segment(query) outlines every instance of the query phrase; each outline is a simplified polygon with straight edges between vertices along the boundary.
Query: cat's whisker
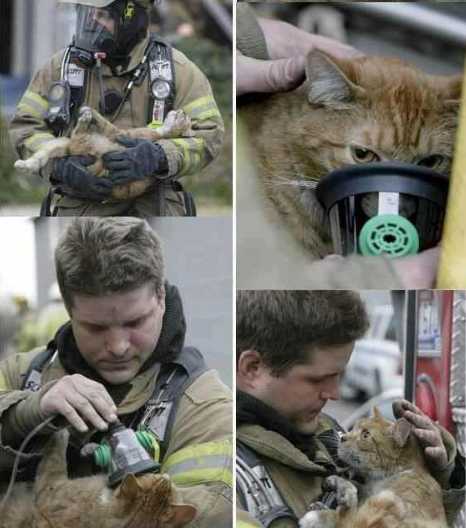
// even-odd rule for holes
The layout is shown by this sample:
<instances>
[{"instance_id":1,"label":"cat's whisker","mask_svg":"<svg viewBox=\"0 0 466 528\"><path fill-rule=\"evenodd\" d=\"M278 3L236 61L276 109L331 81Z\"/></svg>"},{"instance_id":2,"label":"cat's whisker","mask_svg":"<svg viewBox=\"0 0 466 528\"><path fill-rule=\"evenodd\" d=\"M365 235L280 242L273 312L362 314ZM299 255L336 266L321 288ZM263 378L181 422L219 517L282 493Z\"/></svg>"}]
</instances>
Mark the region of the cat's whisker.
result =
<instances>
[{"instance_id":1,"label":"cat's whisker","mask_svg":"<svg viewBox=\"0 0 466 528\"><path fill-rule=\"evenodd\" d=\"M275 187L283 186L296 187L303 190L307 190L309 189L314 190L316 187L318 182L310 180L300 180L296 179L294 180L290 180L282 178L283 179L273 181L269 181L265 182L265 185L270 188Z\"/></svg>"}]
</instances>

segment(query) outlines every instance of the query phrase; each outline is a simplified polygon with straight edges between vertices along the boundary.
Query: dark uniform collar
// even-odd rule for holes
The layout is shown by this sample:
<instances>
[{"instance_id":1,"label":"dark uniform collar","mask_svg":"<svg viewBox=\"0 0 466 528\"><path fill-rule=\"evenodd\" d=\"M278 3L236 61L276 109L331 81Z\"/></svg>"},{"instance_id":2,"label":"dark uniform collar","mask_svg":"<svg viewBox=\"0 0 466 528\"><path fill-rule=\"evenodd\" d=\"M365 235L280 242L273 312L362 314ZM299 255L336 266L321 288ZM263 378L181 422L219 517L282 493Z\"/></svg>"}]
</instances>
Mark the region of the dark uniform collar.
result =
<instances>
[{"instance_id":1,"label":"dark uniform collar","mask_svg":"<svg viewBox=\"0 0 466 528\"><path fill-rule=\"evenodd\" d=\"M126 63L119 64L112 69L107 65L103 63L103 70L102 70L104 77L123 76L132 72L141 64L143 58L150 41L150 35L151 34L147 33L145 38L135 46L131 52L129 59Z\"/></svg>"},{"instance_id":2,"label":"dark uniform collar","mask_svg":"<svg viewBox=\"0 0 466 528\"><path fill-rule=\"evenodd\" d=\"M242 391L237 391L237 426L248 424L253 425L259 425L268 430L274 431L284 437L298 449L304 453L311 459L314 457L316 447L314 434L304 434L296 430L290 422L277 413L277 411L262 401Z\"/></svg>"},{"instance_id":3,"label":"dark uniform collar","mask_svg":"<svg viewBox=\"0 0 466 528\"><path fill-rule=\"evenodd\" d=\"M316 432L309 434L305 434L298 431L287 420L281 416L272 408L260 400L242 391L237 391L237 425L238 429L243 425L243 431L247 429L249 433L258 434L258 438L264 435L265 431L269 432L277 433L307 457L312 463L333 473L341 470L337 468L341 463L337 456L337 449L339 441L339 433L344 431L335 420L321 412ZM247 426L258 426L264 430L261 434L256 429ZM273 434L274 443L278 438Z\"/></svg>"}]
</instances>

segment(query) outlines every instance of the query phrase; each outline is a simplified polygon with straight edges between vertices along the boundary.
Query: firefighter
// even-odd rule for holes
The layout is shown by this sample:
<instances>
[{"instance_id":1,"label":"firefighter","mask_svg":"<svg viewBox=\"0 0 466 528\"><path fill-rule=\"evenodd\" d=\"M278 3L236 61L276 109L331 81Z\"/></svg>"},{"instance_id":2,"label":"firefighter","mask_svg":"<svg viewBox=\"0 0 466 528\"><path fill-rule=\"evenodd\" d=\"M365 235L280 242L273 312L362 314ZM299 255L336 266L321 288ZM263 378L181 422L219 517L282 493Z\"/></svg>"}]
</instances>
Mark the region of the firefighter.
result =
<instances>
[{"instance_id":1,"label":"firefighter","mask_svg":"<svg viewBox=\"0 0 466 528\"><path fill-rule=\"evenodd\" d=\"M47 345L10 357L0 364L0 482L8 482L19 446L27 435L51 416L60 415L62 422L53 422L31 440L30 452L39 453L52 433L65 422L71 432L71 446L68 450L68 471L71 478L89 475L98 469L80 455L80 447L89 441L99 443L112 423L118 419L127 427L135 429L143 425L153 432L160 441L162 472L168 474L176 487L179 500L197 508L198 514L192 526L231 528L231 395L214 370L208 369L199 351L184 345L186 326L181 298L176 287L164 280L164 264L159 239L144 220L133 218L87 218L74 220L62 236L55 253L57 280L71 321L58 329L53 340ZM34 479L38 457L22 461L19 479L28 481Z\"/></svg>"},{"instance_id":2,"label":"firefighter","mask_svg":"<svg viewBox=\"0 0 466 528\"><path fill-rule=\"evenodd\" d=\"M320 291L242 291L237 294L237 451L236 469L238 508L238 527L297 528L301 518L312 508L336 508L334 493L327 493L323 488L324 479L331 475L345 475L337 454L339 437L344 431L334 419L321 412L327 400L338 400L339 380L350 358L355 341L363 336L368 327L368 317L359 295L344 290ZM400 401L394 405L394 413L397 418L402 416L413 424L415 434L420 439L430 471L442 487L447 518L452 521L464 502L464 461L457 453L455 441L447 431L435 424L408 402Z\"/></svg>"},{"instance_id":3,"label":"firefighter","mask_svg":"<svg viewBox=\"0 0 466 528\"><path fill-rule=\"evenodd\" d=\"M215 158L221 146L224 132L223 123L208 81L198 67L156 35L148 33L149 13L152 4L151 0L59 0L66 4L76 4L76 29L72 44L64 51L59 52L36 74L19 103L10 130L11 137L19 156L25 160L56 136L69 136L77 120L79 109L82 105L93 107L119 128L158 127L170 110L182 109L191 117L194 133L192 137L151 142L146 140L120 140L126 148L123 152L106 154L104 163L109 172L108 177L98 178L87 170L94 158L83 156L51 160L40 172L53 186L40 214L55 214L61 216L175 216L196 214L192 197L181 188L180 177L198 172ZM153 176L153 185L150 190L133 199L120 201L110 197L114 186L128 183Z\"/></svg>"}]
</instances>

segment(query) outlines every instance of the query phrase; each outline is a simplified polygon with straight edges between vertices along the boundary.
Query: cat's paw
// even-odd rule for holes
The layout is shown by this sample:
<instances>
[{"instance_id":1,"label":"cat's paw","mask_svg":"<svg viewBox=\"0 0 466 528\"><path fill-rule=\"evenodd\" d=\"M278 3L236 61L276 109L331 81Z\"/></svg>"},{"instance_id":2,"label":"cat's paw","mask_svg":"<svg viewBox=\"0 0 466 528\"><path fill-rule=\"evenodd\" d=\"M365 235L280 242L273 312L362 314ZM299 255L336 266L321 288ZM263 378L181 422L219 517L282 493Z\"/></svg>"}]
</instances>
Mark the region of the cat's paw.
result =
<instances>
[{"instance_id":1,"label":"cat's paw","mask_svg":"<svg viewBox=\"0 0 466 528\"><path fill-rule=\"evenodd\" d=\"M182 110L178 110L174 111L170 111L167 115L162 126L157 129L161 136L165 138L174 137L186 137L192 135L191 130L191 120L189 116Z\"/></svg>"},{"instance_id":2,"label":"cat's paw","mask_svg":"<svg viewBox=\"0 0 466 528\"><path fill-rule=\"evenodd\" d=\"M80 108L78 121L77 123L77 127L81 133L82 132L90 127L89 126L92 124L93 118L93 112L91 108L86 106L84 106Z\"/></svg>"},{"instance_id":3,"label":"cat's paw","mask_svg":"<svg viewBox=\"0 0 466 528\"><path fill-rule=\"evenodd\" d=\"M338 506L344 509L353 509L357 507L358 499L358 490L351 482L338 476L332 476L325 479L324 488L328 490L336 492L336 499Z\"/></svg>"},{"instance_id":4,"label":"cat's paw","mask_svg":"<svg viewBox=\"0 0 466 528\"><path fill-rule=\"evenodd\" d=\"M17 160L14 165L15 168L22 173L29 175L31 175L39 173L40 169L44 167L49 161L49 155L45 152L38 151L30 158L26 160Z\"/></svg>"},{"instance_id":5,"label":"cat's paw","mask_svg":"<svg viewBox=\"0 0 466 528\"><path fill-rule=\"evenodd\" d=\"M336 512L332 511L310 511L303 516L299 521L299 528L336 528Z\"/></svg>"},{"instance_id":6,"label":"cat's paw","mask_svg":"<svg viewBox=\"0 0 466 528\"><path fill-rule=\"evenodd\" d=\"M31 163L30 160L17 160L14 164L15 169L23 173L28 174L34 173L35 164ZM38 169L37 167L36 172Z\"/></svg>"}]
</instances>

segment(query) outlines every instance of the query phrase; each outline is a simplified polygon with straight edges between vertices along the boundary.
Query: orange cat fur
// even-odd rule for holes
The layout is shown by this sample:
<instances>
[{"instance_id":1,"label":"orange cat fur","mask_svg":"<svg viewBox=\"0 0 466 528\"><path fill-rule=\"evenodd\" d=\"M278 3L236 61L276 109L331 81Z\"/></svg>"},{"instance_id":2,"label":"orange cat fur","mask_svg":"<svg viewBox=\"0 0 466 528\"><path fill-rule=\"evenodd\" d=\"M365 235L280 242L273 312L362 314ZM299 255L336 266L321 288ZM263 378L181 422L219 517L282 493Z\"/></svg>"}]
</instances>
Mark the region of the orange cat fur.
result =
<instances>
[{"instance_id":1,"label":"orange cat fur","mask_svg":"<svg viewBox=\"0 0 466 528\"><path fill-rule=\"evenodd\" d=\"M359 507L358 503L358 492L353 484L338 477L330 477L330 485L335 488L340 487L340 495L345 496L337 511L316 511L306 514L299 524L301 528L447 528L447 524L440 486L429 473L425 463L422 449L416 437L411 432L412 426L403 418L394 423L384 419L375 407L374 417L360 420L352 431L343 436L337 454L365 483L359 493Z\"/></svg>"},{"instance_id":2,"label":"orange cat fur","mask_svg":"<svg viewBox=\"0 0 466 528\"><path fill-rule=\"evenodd\" d=\"M117 142L117 137L128 137L134 139L145 139L153 142L165 138L174 138L191 135L191 122L189 117L181 110L169 112L163 124L155 129L147 127L124 130L119 129L94 110L88 107L81 107L80 116L70 138L63 137L52 140L46 143L32 156L26 160L19 160L14 164L18 170L28 173L37 173L47 164L50 159L68 156L94 156L97 161L87 169L98 177L105 177L107 174L101 158L107 152L122 151L126 148ZM136 197L142 194L154 185L155 179L151 176L144 179L117 186L112 189L112 198L118 200L124 200Z\"/></svg>"},{"instance_id":3,"label":"orange cat fur","mask_svg":"<svg viewBox=\"0 0 466 528\"><path fill-rule=\"evenodd\" d=\"M317 182L330 171L345 165L375 161L398 161L423 165L445 173L449 172L453 151L461 87L461 76L430 76L399 60L380 57L367 57L345 60L332 58L319 51L312 51L307 58L307 81L299 88L291 92L262 97L240 106L240 114L249 129L248 139L255 154L262 188L275 219L286 224L293 235L314 257L321 257L331 252L329 225L313 191Z\"/></svg>"},{"instance_id":4,"label":"orange cat fur","mask_svg":"<svg viewBox=\"0 0 466 528\"><path fill-rule=\"evenodd\" d=\"M190 505L176 503L173 488L167 476L150 473L138 476L128 475L115 490L108 488L105 475L101 475L69 480L67 476L66 463L67 433L63 432L54 435L47 445L32 490L23 484L16 484L16 489L0 515L0 528L179 528L192 521L197 509Z\"/></svg>"}]
</instances>

